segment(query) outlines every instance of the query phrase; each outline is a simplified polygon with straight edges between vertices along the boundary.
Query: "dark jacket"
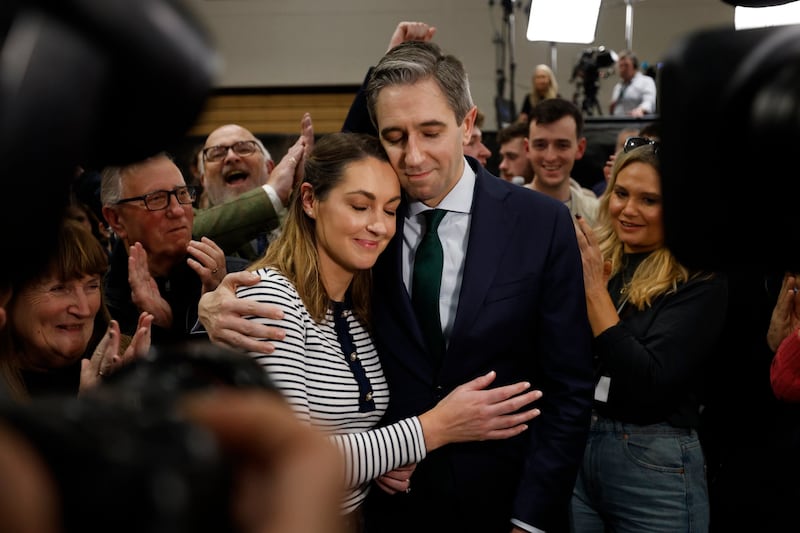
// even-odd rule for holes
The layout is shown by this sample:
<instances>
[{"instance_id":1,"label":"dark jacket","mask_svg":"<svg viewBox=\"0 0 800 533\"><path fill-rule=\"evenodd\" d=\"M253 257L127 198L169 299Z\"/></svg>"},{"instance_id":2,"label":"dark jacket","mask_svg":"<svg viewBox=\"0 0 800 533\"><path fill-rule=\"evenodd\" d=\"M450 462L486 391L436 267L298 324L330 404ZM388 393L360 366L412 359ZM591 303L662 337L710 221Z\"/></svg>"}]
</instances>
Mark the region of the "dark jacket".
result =
<instances>
[{"instance_id":1,"label":"dark jacket","mask_svg":"<svg viewBox=\"0 0 800 533\"><path fill-rule=\"evenodd\" d=\"M550 532L565 529L566 511L588 435L593 386L590 346L591 335L586 312L582 268L573 222L564 204L542 194L509 183L490 174L472 158L466 158L477 175L459 307L441 369L434 371L401 274L402 238L394 238L374 268L374 319L376 341L392 395L386 422L425 412L459 385L491 370L498 372L494 387L526 379L545 394L537 404L543 414L530 423L531 429L512 439L446 445L426 456L413 474L410 493L388 496L376 487L370 494L365 507L368 531L443 531L509 533L513 517ZM398 212L397 236L403 234L405 205Z\"/></svg>"}]
</instances>

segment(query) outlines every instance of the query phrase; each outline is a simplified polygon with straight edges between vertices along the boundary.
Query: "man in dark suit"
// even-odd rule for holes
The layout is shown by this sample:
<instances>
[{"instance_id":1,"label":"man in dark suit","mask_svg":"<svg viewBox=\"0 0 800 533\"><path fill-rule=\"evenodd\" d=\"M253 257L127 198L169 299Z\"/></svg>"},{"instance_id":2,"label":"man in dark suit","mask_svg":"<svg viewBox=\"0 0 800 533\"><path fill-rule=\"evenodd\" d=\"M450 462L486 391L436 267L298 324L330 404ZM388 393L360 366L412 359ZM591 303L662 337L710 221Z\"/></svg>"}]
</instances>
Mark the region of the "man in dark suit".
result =
<instances>
[{"instance_id":1,"label":"man in dark suit","mask_svg":"<svg viewBox=\"0 0 800 533\"><path fill-rule=\"evenodd\" d=\"M496 178L463 152L464 141L469 139L476 115L462 63L430 42L406 42L389 51L374 69L366 87L367 107L407 197L398 215L398 235L375 266L374 332L392 395L387 422L425 411L464 381L495 369L498 385L527 379L545 394L537 404L542 413L527 432L512 439L449 445L430 454L413 472L410 492L392 495L373 489L365 508L368 531L473 531L477 532L554 531L566 528L566 511L588 433L593 383L590 349L590 330L587 322L580 257L570 214L561 202ZM414 313L412 282L415 254L426 228L424 212L433 208L447 210L438 228L444 256L439 306L441 327L446 347L438 357L422 330L425 322Z\"/></svg>"}]
</instances>

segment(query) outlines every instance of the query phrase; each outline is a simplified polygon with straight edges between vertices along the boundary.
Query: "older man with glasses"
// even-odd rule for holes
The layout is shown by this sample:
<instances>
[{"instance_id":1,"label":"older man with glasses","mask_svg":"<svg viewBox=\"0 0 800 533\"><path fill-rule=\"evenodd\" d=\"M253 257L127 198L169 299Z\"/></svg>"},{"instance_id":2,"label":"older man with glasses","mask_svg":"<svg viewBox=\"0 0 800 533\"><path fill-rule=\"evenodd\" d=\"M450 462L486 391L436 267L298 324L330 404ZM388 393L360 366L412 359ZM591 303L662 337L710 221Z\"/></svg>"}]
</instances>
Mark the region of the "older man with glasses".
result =
<instances>
[{"instance_id":1,"label":"older man with glasses","mask_svg":"<svg viewBox=\"0 0 800 533\"><path fill-rule=\"evenodd\" d=\"M238 197L243 193L267 183L275 164L264 144L248 130L238 125L230 124L216 129L208 137L199 159L200 182L207 196L210 205L218 205ZM285 185L280 192L285 192Z\"/></svg>"},{"instance_id":2,"label":"older man with glasses","mask_svg":"<svg viewBox=\"0 0 800 533\"><path fill-rule=\"evenodd\" d=\"M257 233L231 250L227 243L221 243L226 250L230 250L233 254L251 261L260 256L268 243L268 232L279 227L294 181L294 164L289 171L285 171L283 161L278 169L270 154L263 144L252 132L237 124L227 124L217 128L209 134L199 155L198 166L200 181L210 207L220 206L234 200L238 201L235 217L265 221L268 217L270 224L263 223ZM301 122L302 139L305 144L313 144L313 130L310 115L306 113ZM194 235L215 234L213 228L207 228L202 220L195 223ZM287 155L288 163L296 163L299 158L292 155L297 149L297 143Z\"/></svg>"},{"instance_id":3,"label":"older man with glasses","mask_svg":"<svg viewBox=\"0 0 800 533\"><path fill-rule=\"evenodd\" d=\"M214 289L229 270L242 270L247 263L229 260L222 249L209 238L192 240L194 213L192 204L196 197L195 188L187 186L180 170L166 153L161 153L145 160L124 166L109 166L102 170L101 196L103 215L118 238L110 257L109 269L104 280L105 295L112 318L118 321L123 334L133 335L140 313L146 311L154 315L152 330L154 343L186 338L196 322L198 302L202 292Z\"/></svg>"}]
</instances>

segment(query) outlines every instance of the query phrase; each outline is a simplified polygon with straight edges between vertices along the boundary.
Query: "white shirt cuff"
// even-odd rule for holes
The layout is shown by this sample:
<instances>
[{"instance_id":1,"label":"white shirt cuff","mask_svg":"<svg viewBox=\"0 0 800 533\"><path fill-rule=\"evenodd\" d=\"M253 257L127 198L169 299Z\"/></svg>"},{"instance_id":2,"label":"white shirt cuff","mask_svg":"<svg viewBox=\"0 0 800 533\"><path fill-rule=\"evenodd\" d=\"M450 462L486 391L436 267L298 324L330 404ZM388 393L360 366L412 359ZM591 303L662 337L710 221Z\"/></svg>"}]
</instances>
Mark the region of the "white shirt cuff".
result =
<instances>
[{"instance_id":1,"label":"white shirt cuff","mask_svg":"<svg viewBox=\"0 0 800 533\"><path fill-rule=\"evenodd\" d=\"M546 533L542 530L528 524L517 519L512 519L511 521L513 525L517 527L525 530L531 533Z\"/></svg>"},{"instance_id":2,"label":"white shirt cuff","mask_svg":"<svg viewBox=\"0 0 800 533\"><path fill-rule=\"evenodd\" d=\"M268 184L264 184L262 187L268 196L274 208L276 213L281 220L283 220L288 212L287 208L283 205L279 197L276 192L272 186Z\"/></svg>"}]
</instances>

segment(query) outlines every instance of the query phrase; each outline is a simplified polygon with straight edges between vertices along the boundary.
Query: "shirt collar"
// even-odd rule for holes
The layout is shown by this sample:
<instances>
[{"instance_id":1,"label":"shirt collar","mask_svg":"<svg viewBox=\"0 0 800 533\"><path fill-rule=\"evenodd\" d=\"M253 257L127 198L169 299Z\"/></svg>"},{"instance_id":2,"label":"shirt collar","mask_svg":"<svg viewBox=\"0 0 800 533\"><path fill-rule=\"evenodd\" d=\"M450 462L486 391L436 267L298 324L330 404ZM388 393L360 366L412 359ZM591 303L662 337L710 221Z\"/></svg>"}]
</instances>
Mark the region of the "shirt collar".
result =
<instances>
[{"instance_id":1,"label":"shirt collar","mask_svg":"<svg viewBox=\"0 0 800 533\"><path fill-rule=\"evenodd\" d=\"M441 209L469 214L471 209L474 192L474 187L476 179L476 174L465 158L463 173L451 191L445 197L437 207ZM408 212L409 217L413 217L430 208L418 200L414 200L409 203Z\"/></svg>"}]
</instances>

